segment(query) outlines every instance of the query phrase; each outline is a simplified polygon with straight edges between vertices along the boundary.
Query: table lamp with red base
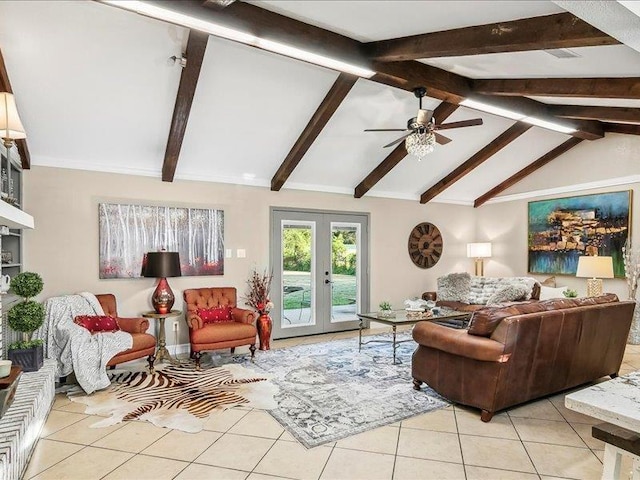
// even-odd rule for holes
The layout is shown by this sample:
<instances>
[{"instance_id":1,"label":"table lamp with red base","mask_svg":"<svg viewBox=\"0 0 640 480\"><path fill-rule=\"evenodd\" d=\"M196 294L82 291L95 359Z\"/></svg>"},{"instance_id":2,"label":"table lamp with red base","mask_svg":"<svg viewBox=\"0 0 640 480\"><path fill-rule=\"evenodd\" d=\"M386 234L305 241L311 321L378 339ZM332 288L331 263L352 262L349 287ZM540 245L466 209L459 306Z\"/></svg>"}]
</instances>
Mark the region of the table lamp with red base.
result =
<instances>
[{"instance_id":1,"label":"table lamp with red base","mask_svg":"<svg viewBox=\"0 0 640 480\"><path fill-rule=\"evenodd\" d=\"M181 272L179 256L179 252L170 252L163 251L159 252L150 252L145 255L142 268L142 277L159 278L158 284L152 296L152 304L155 311L160 314L169 313L173 306L175 299L173 292L168 284L167 277L176 277L181 276Z\"/></svg>"}]
</instances>

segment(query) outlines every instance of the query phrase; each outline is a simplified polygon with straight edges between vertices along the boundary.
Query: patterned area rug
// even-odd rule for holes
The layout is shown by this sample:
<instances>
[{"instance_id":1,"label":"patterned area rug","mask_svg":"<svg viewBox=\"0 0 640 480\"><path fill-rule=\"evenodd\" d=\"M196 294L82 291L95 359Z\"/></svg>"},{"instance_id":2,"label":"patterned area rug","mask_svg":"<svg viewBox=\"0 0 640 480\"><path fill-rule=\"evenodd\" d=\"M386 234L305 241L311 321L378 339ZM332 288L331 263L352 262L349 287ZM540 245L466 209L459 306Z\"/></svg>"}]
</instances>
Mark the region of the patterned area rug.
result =
<instances>
[{"instance_id":1,"label":"patterned area rug","mask_svg":"<svg viewBox=\"0 0 640 480\"><path fill-rule=\"evenodd\" d=\"M411 341L397 345L400 364L392 364L392 347L390 343L372 343L363 346L362 352L358 353L358 339L354 338L293 347L257 353L255 363L244 363L249 368L253 368L258 376L269 373L281 391L275 398L279 406L270 412L286 429L308 448L314 447L449 405L448 401L425 385L420 392L412 389L411 356L417 345ZM383 334L365 338L369 340L391 339L390 335ZM410 333L402 333L398 339L410 339Z\"/></svg>"},{"instance_id":2,"label":"patterned area rug","mask_svg":"<svg viewBox=\"0 0 640 480\"><path fill-rule=\"evenodd\" d=\"M152 375L145 371L116 373L111 375L111 387L87 396L80 387L73 387L67 391L68 399L87 405L85 413L110 416L92 425L92 427L106 427L123 421L139 419L148 421L157 426L171 428L193 433L201 431L207 418L213 412L241 405L264 409L276 408L274 396L279 389L269 379L270 375L249 370L240 365L231 364L198 372L191 364L168 366Z\"/></svg>"}]
</instances>

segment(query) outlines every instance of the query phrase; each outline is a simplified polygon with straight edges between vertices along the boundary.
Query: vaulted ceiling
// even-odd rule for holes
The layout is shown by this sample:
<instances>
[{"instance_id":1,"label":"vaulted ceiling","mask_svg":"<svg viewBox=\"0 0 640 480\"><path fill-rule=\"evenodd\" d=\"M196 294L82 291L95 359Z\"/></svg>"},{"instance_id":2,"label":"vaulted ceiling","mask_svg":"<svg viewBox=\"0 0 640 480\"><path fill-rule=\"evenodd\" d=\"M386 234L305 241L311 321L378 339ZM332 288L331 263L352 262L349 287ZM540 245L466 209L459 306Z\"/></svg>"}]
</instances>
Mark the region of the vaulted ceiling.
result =
<instances>
[{"instance_id":1,"label":"vaulted ceiling","mask_svg":"<svg viewBox=\"0 0 640 480\"><path fill-rule=\"evenodd\" d=\"M621 3L614 13L593 17L593 12L580 13L591 25L565 12L566 2L530 1L485 1L480 8L468 1L283 1L235 2L223 9L219 2L188 1L180 6L233 27L265 32L279 28L299 47L335 49L336 55L366 63L377 73L370 79L356 77L96 2L0 2L0 49L27 133L31 164L156 176L165 180L187 179L344 193L479 205L500 192L502 182L520 178L572 148L585 149L603 135L640 134L640 52L619 41L619 37L635 48L634 39L616 29L640 18ZM441 146L421 161L407 155L403 145L383 149L398 133L364 133L365 128L402 128L418 108L411 88L427 86L424 108L435 109L436 119L450 122L482 117L484 125L446 131L452 142ZM457 105L464 98L485 99L492 104L574 126L578 131L571 136ZM558 58L540 47L569 47L575 57ZM185 69L169 58L185 54L187 60ZM491 26L449 33L444 31L495 23ZM499 32L497 41L485 32ZM528 28L532 34L516 35Z\"/></svg>"}]
</instances>

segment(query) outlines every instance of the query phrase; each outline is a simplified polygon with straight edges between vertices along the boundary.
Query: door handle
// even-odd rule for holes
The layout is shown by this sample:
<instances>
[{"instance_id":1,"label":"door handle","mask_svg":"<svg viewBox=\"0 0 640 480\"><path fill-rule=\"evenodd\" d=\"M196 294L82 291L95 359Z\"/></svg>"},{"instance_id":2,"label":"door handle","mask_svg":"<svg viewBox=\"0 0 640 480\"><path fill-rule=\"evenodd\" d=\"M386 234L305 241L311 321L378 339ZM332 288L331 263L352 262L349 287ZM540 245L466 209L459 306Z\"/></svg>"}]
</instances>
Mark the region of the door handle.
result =
<instances>
[{"instance_id":1,"label":"door handle","mask_svg":"<svg viewBox=\"0 0 640 480\"><path fill-rule=\"evenodd\" d=\"M325 279L324 283L326 284L330 284L334 282L333 281L326 279Z\"/></svg>"}]
</instances>

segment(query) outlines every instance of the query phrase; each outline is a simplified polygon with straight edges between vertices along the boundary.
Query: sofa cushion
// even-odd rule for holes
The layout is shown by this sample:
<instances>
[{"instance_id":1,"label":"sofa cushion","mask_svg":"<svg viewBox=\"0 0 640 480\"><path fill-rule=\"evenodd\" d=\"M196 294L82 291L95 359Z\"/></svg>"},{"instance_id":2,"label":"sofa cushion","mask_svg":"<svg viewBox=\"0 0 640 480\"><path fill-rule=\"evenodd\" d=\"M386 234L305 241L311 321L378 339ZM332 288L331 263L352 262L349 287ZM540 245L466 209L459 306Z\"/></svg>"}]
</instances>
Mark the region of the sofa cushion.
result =
<instances>
[{"instance_id":1,"label":"sofa cushion","mask_svg":"<svg viewBox=\"0 0 640 480\"><path fill-rule=\"evenodd\" d=\"M232 318L232 307L228 306L219 306L221 307L205 308L197 308L197 315L202 319L204 324L213 323L220 323L233 321Z\"/></svg>"},{"instance_id":2,"label":"sofa cushion","mask_svg":"<svg viewBox=\"0 0 640 480\"><path fill-rule=\"evenodd\" d=\"M439 277L437 280L437 288L438 286L437 296L438 300L447 301L456 301L468 303L468 299L470 291L471 276L467 273L452 273Z\"/></svg>"},{"instance_id":3,"label":"sofa cushion","mask_svg":"<svg viewBox=\"0 0 640 480\"><path fill-rule=\"evenodd\" d=\"M210 325L200 329L190 331L191 344L208 344L221 343L253 337L255 337L257 331L254 325L237 322L228 322L224 323L219 323L214 326Z\"/></svg>"},{"instance_id":4,"label":"sofa cushion","mask_svg":"<svg viewBox=\"0 0 640 480\"><path fill-rule=\"evenodd\" d=\"M556 277L554 276L552 276L540 282L540 285L543 286L556 288L557 286L556 281Z\"/></svg>"},{"instance_id":5,"label":"sofa cushion","mask_svg":"<svg viewBox=\"0 0 640 480\"><path fill-rule=\"evenodd\" d=\"M491 305L500 304L506 302L517 301L525 299L528 292L528 288L523 285L508 285L503 287L489 297L487 301L487 305Z\"/></svg>"},{"instance_id":6,"label":"sofa cushion","mask_svg":"<svg viewBox=\"0 0 640 480\"><path fill-rule=\"evenodd\" d=\"M555 310L607 303L618 302L618 297L614 294L606 294L599 297L566 299L567 298L538 301L521 302L499 307L488 307L478 311L473 314L468 331L470 335L484 336L486 337L491 336L503 319L517 315Z\"/></svg>"},{"instance_id":7,"label":"sofa cushion","mask_svg":"<svg viewBox=\"0 0 640 480\"><path fill-rule=\"evenodd\" d=\"M85 328L91 332L108 332L119 331L120 329L115 318L108 316L102 316L80 315L75 317L74 322L75 323Z\"/></svg>"}]
</instances>

